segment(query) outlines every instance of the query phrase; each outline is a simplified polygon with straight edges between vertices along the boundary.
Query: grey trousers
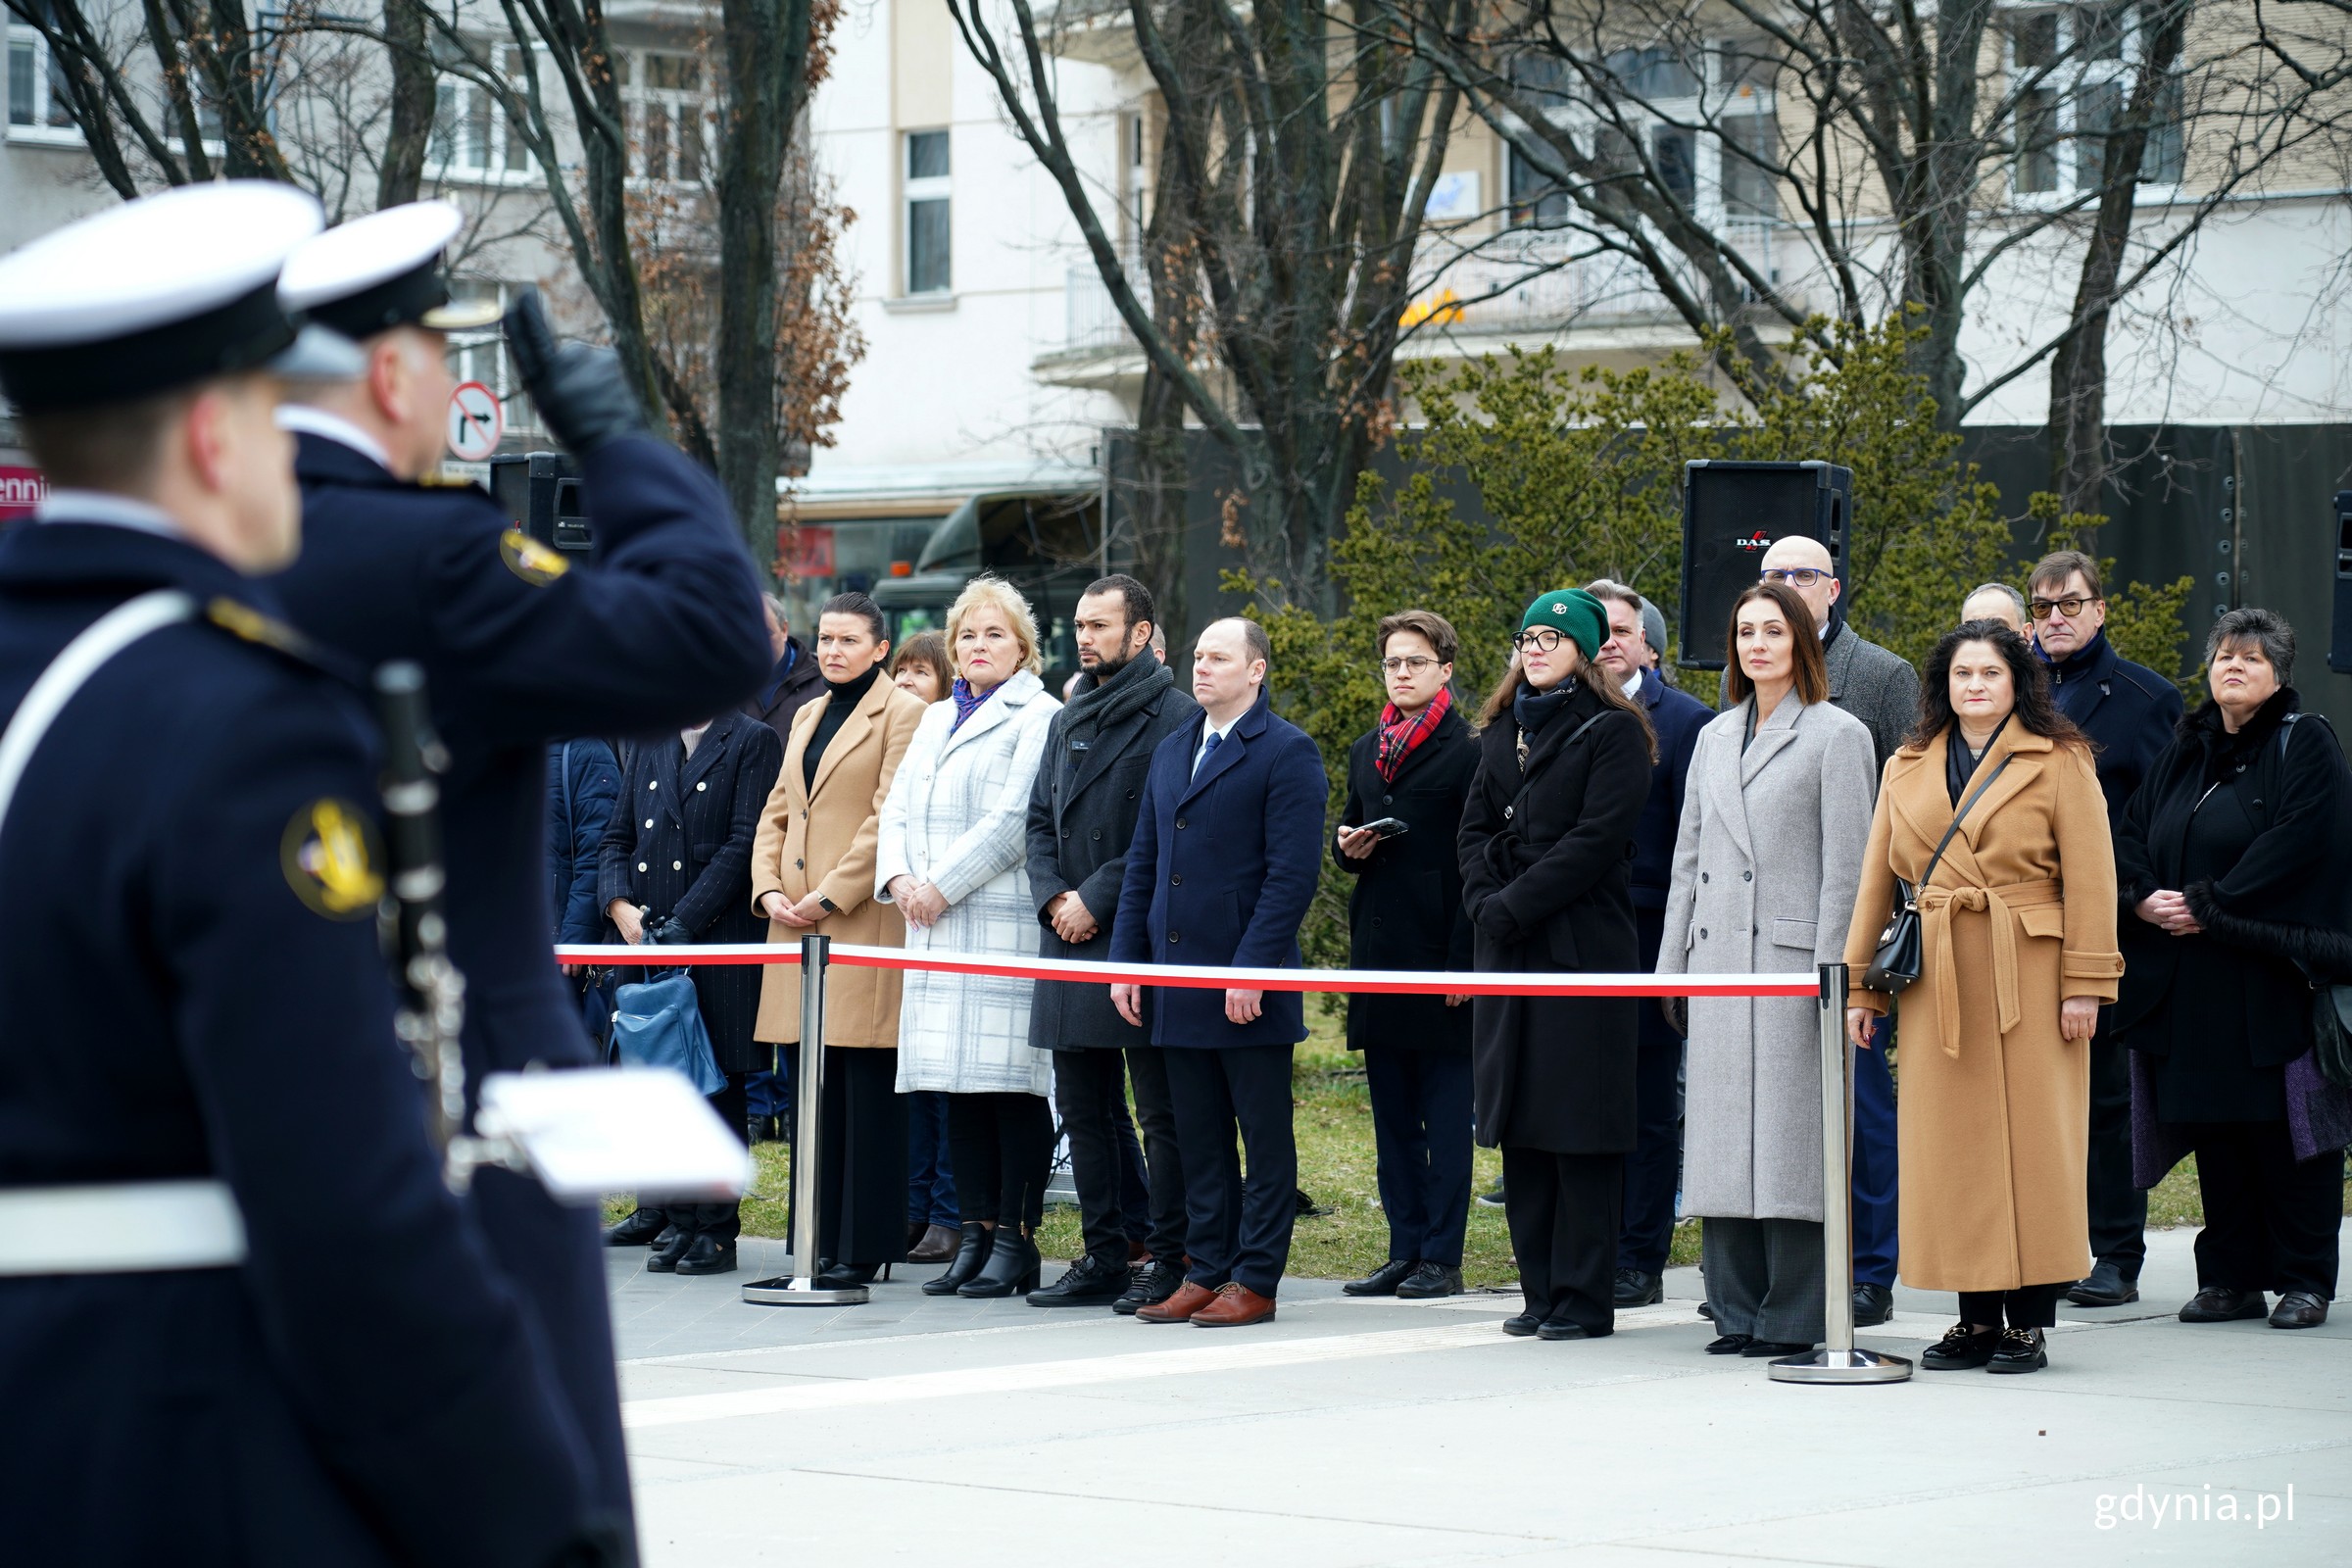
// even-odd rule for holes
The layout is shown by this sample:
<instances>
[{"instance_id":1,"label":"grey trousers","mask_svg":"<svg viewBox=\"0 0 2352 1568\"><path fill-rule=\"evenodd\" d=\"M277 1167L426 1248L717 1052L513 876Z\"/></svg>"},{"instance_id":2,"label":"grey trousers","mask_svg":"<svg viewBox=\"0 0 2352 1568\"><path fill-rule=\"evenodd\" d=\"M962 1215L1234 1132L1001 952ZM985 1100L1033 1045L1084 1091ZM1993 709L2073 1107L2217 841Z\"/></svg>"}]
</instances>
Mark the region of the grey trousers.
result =
<instances>
[{"instance_id":1,"label":"grey trousers","mask_svg":"<svg viewBox=\"0 0 2352 1568\"><path fill-rule=\"evenodd\" d=\"M1819 1222L1785 1219L1707 1218L1702 1224L1702 1263L1706 1292L1717 1328L1725 1335L1740 1334L1770 1343L1819 1345L1826 1333L1824 1226Z\"/></svg>"}]
</instances>

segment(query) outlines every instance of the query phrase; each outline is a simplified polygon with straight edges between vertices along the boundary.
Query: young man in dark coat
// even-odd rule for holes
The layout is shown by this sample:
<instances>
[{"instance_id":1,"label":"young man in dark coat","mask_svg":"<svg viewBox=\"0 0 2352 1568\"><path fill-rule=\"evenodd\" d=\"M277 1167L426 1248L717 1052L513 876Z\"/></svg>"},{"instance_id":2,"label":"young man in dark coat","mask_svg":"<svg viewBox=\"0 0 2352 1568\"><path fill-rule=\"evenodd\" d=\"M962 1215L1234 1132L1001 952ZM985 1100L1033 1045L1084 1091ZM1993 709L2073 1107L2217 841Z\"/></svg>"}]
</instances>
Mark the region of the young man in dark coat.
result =
<instances>
[{"instance_id":1,"label":"young man in dark coat","mask_svg":"<svg viewBox=\"0 0 2352 1568\"><path fill-rule=\"evenodd\" d=\"M1191 723L1200 710L1150 649L1157 617L1152 594L1135 578L1118 573L1091 583L1076 606L1075 631L1082 669L1071 699L1053 720L1026 819L1029 886L1042 927L1042 957L1106 960L1146 777L1159 742ZM1054 1054L1054 1089L1078 1193L1086 1253L1057 1281L1026 1298L1036 1306L1110 1305L1124 1313L1166 1300L1183 1282L1185 1183L1163 1053L1141 1028L1122 1019L1100 983L1039 981L1031 1010L1032 1043ZM1150 1262L1137 1272L1129 1268L1129 1223L1122 1205L1126 1151L1121 1116L1130 1074L1147 1155Z\"/></svg>"},{"instance_id":2,"label":"young man in dark coat","mask_svg":"<svg viewBox=\"0 0 2352 1568\"><path fill-rule=\"evenodd\" d=\"M1409 610L1383 618L1376 639L1388 700L1374 728L1349 749L1347 800L1332 851L1336 865L1356 879L1349 909L1351 968L1468 971L1472 966L1471 927L1462 903L1456 837L1478 752L1475 737L1455 708L1450 686L1459 638L1448 622L1429 611ZM1390 1234L1389 1259L1367 1276L1342 1287L1348 1295L1426 1298L1459 1294L1472 1166L1470 1009L1458 996L1349 996L1348 1047L1363 1053L1376 1140L1378 1185Z\"/></svg>"},{"instance_id":3,"label":"young man in dark coat","mask_svg":"<svg viewBox=\"0 0 2352 1568\"><path fill-rule=\"evenodd\" d=\"M1593 665L1608 628L1600 604L1580 589L1541 595L1527 610L1515 641L1520 659L1491 698L1457 850L1480 973L1630 972L1638 952L1629 877L1632 837L1648 793L1655 749L1645 718ZM1613 1267L1620 1227L1624 1155L1636 1146L1638 1007L1636 999L1480 997L1474 1003L1474 1080L1479 1141L1503 1150L1506 1211L1527 1309L1504 1323L1507 1332L1561 1341L1605 1336L1613 1331Z\"/></svg>"},{"instance_id":4,"label":"young man in dark coat","mask_svg":"<svg viewBox=\"0 0 2352 1568\"><path fill-rule=\"evenodd\" d=\"M2106 611L2098 564L2081 551L2060 551L2037 562L2028 579L2034 647L2048 667L2056 706L2095 743L2094 763L2112 826L2123 819L2126 806L2171 742L2185 708L2178 687L2153 670L2120 657L2103 633ZM2132 1183L2132 1106L2129 1055L2110 1011L2090 1043L2091 1103L2086 1174L2092 1272L2067 1294L2073 1304L2103 1307L2137 1300L2137 1279L2145 1257L2145 1194Z\"/></svg>"},{"instance_id":5,"label":"young man in dark coat","mask_svg":"<svg viewBox=\"0 0 2352 1568\"><path fill-rule=\"evenodd\" d=\"M1642 971L1654 969L1658 956L1686 782L1699 734L1714 712L1695 699L1665 684L1656 667L1664 652L1648 642L1644 600L1629 586L1602 578L1587 586L1607 614L1609 633L1595 660L1648 717L1658 748L1648 792L1635 833L1631 879ZM1637 1085L1639 1122L1636 1147L1626 1161L1624 1207L1613 1300L1621 1308L1662 1301L1662 1277L1671 1246L1682 1147L1681 1122L1683 1041L1664 1007L1644 1004L1638 1009L1640 1051Z\"/></svg>"},{"instance_id":6,"label":"young man in dark coat","mask_svg":"<svg viewBox=\"0 0 2352 1568\"><path fill-rule=\"evenodd\" d=\"M763 808L782 768L782 746L763 722L729 710L703 725L640 741L622 777L619 803L601 847L599 892L603 911L629 944L756 943L768 939L767 920L751 906L752 856ZM710 1101L730 1129L746 1129L746 1085L752 1072L772 1066L774 1050L754 1040L763 973L758 965L713 965L691 969L699 1006L724 1085ZM656 1241L648 1270L699 1276L734 1270L740 1205L727 1201L640 1207L615 1228L614 1244L640 1244L649 1232Z\"/></svg>"},{"instance_id":7,"label":"young man in dark coat","mask_svg":"<svg viewBox=\"0 0 2352 1568\"><path fill-rule=\"evenodd\" d=\"M540 840L548 741L581 734L629 735L692 724L749 695L771 664L752 564L716 481L650 431L612 352L557 343L535 294L524 294L506 318L514 367L549 433L577 462L596 553L581 563L525 534L477 487L427 484L443 454L451 390L446 331L485 322L479 307L451 304L441 253L463 224L454 207L429 202L389 209L331 229L290 261L281 292L315 319L362 340L369 368L361 383L280 411L294 436L304 511L303 553L272 584L298 627L367 665L404 659L423 666L435 724L453 759L442 786L449 955L469 982L463 1047L469 1083L496 1071L586 1065L597 1059L545 939L551 920ZM597 1461L602 1494L622 1512L632 1507L620 1424L605 1264L592 1212L557 1205L534 1182L487 1169L468 1192L494 1256L551 1347Z\"/></svg>"},{"instance_id":8,"label":"young man in dark coat","mask_svg":"<svg viewBox=\"0 0 2352 1568\"><path fill-rule=\"evenodd\" d=\"M1304 732L1272 714L1264 685L1271 650L1262 627L1244 617L1212 621L1197 641L1192 686L1202 713L1163 741L1152 757L1111 937L1115 962L1300 967L1298 934L1318 881L1328 783L1318 750ZM1297 1159L1291 1098L1291 1050L1305 1034L1300 992L1236 988L1158 990L1152 998L1151 1037L1166 1054L1186 1183L1188 1275L1175 1296L1134 1314L1140 1322L1239 1326L1271 1320L1297 1213ZM1144 1024L1142 987L1112 985L1113 1005L1131 1026ZM1237 1131L1248 1152L1247 1180L1235 1152Z\"/></svg>"}]
</instances>

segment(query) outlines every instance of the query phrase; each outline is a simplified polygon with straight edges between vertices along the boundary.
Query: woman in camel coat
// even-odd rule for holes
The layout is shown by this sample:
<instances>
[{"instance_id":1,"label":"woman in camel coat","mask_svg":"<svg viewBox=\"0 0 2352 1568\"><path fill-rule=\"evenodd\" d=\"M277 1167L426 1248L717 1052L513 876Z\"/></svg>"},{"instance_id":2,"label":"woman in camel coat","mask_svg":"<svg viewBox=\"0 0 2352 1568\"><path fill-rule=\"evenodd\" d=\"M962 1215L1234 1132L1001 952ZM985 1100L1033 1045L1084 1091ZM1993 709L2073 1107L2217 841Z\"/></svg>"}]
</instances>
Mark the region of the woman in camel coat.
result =
<instances>
[{"instance_id":1,"label":"woman in camel coat","mask_svg":"<svg viewBox=\"0 0 2352 1568\"><path fill-rule=\"evenodd\" d=\"M2115 865L2104 804L2087 742L2054 707L2042 668L2019 636L1997 621L1971 621L1942 638L1923 670L1922 724L1886 766L1844 956L1855 978L1848 1031L1859 1047L1893 999L1859 987L1904 881L1916 886L1960 805L1976 797L1918 902L1923 917L1923 972L1902 995L1899 1118L1901 1279L1915 1288L1961 1293L1961 1322L1922 1358L1926 1368L2030 1372L2047 1363L2041 1331L2052 1324L2058 1292L2089 1269L2084 1174L2088 1116L2088 1046L2100 1004L2115 1001L2123 965L2118 947Z\"/></svg>"},{"instance_id":2,"label":"woman in camel coat","mask_svg":"<svg viewBox=\"0 0 2352 1568\"><path fill-rule=\"evenodd\" d=\"M880 808L926 709L887 677L883 619L870 599L853 592L828 600L819 612L816 656L827 695L805 704L792 722L782 772L762 814L753 856L752 900L769 918L769 941L796 943L808 933L868 946L903 946L906 930L899 909L872 897ZM905 1252L906 1111L895 1091L902 972L833 965L825 979L825 1058L819 1105L820 1188L819 1257L865 1278ZM755 1037L789 1047L801 1041L802 971L796 964L765 966Z\"/></svg>"}]
</instances>

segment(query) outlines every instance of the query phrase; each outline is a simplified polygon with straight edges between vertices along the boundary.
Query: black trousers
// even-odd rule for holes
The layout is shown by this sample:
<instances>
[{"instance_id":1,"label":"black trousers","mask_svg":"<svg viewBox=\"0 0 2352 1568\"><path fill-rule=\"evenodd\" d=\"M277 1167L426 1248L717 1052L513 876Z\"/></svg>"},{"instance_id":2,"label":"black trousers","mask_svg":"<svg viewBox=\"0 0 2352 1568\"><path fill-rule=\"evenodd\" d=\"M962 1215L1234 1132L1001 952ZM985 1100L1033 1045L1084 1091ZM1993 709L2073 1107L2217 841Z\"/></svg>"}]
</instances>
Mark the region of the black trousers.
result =
<instances>
[{"instance_id":1,"label":"black trousers","mask_svg":"<svg viewBox=\"0 0 2352 1568\"><path fill-rule=\"evenodd\" d=\"M1056 1106L1070 1146L1072 1175L1078 1196L1085 1250L1103 1263L1124 1268L1141 1221L1149 1220L1141 1238L1155 1257L1175 1258L1184 1252L1186 1219L1183 1168L1162 1048L1102 1048L1060 1049L1054 1052ZM1136 1118L1143 1125L1145 1214L1129 1211L1134 1199L1129 1150L1134 1134L1125 1114L1129 1075L1133 1077Z\"/></svg>"},{"instance_id":2,"label":"black trousers","mask_svg":"<svg viewBox=\"0 0 2352 1568\"><path fill-rule=\"evenodd\" d=\"M960 1222L1015 1225L1034 1231L1042 1222L1045 1191L1049 1180L1054 1147L1054 1118L1044 1097L1011 1091L948 1095L951 1152Z\"/></svg>"},{"instance_id":3,"label":"black trousers","mask_svg":"<svg viewBox=\"0 0 2352 1568\"><path fill-rule=\"evenodd\" d=\"M1964 1292L1958 1294L1960 1320L1969 1325L1998 1327L2004 1324L2012 1329L2048 1328L2055 1326L2057 1300L2072 1281L2028 1286L2017 1290L1989 1292Z\"/></svg>"},{"instance_id":4,"label":"black trousers","mask_svg":"<svg viewBox=\"0 0 2352 1568\"><path fill-rule=\"evenodd\" d=\"M897 1049L828 1048L824 1049L818 1133L818 1257L854 1265L878 1265L904 1257L906 1247L903 1213L907 1165L907 1113L896 1088Z\"/></svg>"},{"instance_id":5,"label":"black trousers","mask_svg":"<svg viewBox=\"0 0 2352 1568\"><path fill-rule=\"evenodd\" d=\"M1655 1000L1643 999L1638 1006L1637 1131L1635 1150L1625 1158L1623 1217L1616 1266L1655 1275L1663 1272L1669 1254L1682 1154L1682 1073L1685 1042L1672 1031ZM1636 907L1641 970L1654 969L1663 932L1664 908Z\"/></svg>"},{"instance_id":6,"label":"black trousers","mask_svg":"<svg viewBox=\"0 0 2352 1568\"><path fill-rule=\"evenodd\" d=\"M2135 1281L2145 1260L2146 1194L2132 1184L2131 1115L2130 1048L2115 1039L2110 1024L2111 1008L2103 1008L2098 1031L2090 1044L2090 1096L2086 1173L2088 1243L2092 1258L2115 1261L2124 1278Z\"/></svg>"},{"instance_id":7,"label":"black trousers","mask_svg":"<svg viewBox=\"0 0 2352 1568\"><path fill-rule=\"evenodd\" d=\"M735 1240L740 1232L739 1201L733 1200L713 1202L649 1203L640 1198L639 1210L693 1234L708 1235L722 1242ZM748 1140L748 1084L751 1072L725 1074L725 1085L707 1100L736 1137Z\"/></svg>"},{"instance_id":8,"label":"black trousers","mask_svg":"<svg viewBox=\"0 0 2352 1568\"><path fill-rule=\"evenodd\" d=\"M1213 1290L1231 1281L1271 1298L1286 1269L1297 1210L1298 1169L1291 1091L1293 1046L1264 1045L1217 1048L1169 1047L1163 1051L1182 1151L1187 1215L1185 1250L1192 1255L1188 1280ZM1246 1178L1236 1144L1237 1129L1248 1159Z\"/></svg>"},{"instance_id":9,"label":"black trousers","mask_svg":"<svg viewBox=\"0 0 2352 1568\"><path fill-rule=\"evenodd\" d=\"M1613 1332L1614 1261L1621 1228L1624 1155L1560 1153L1505 1145L1502 1149L1506 1218L1528 1312L1542 1319L1568 1319L1595 1337Z\"/></svg>"},{"instance_id":10,"label":"black trousers","mask_svg":"<svg viewBox=\"0 0 2352 1568\"><path fill-rule=\"evenodd\" d=\"M2183 1128L2192 1138L2206 1221L2194 1244L2199 1287L2271 1292L2306 1291L2331 1300L2337 1285L2344 1170L2341 1151L2296 1161L2286 1122L2194 1124Z\"/></svg>"},{"instance_id":11,"label":"black trousers","mask_svg":"<svg viewBox=\"0 0 2352 1568\"><path fill-rule=\"evenodd\" d=\"M1389 1224L1390 1258L1460 1267L1472 1183L1472 1067L1469 1054L1371 1044L1363 1050L1376 1143L1378 1192Z\"/></svg>"}]
</instances>

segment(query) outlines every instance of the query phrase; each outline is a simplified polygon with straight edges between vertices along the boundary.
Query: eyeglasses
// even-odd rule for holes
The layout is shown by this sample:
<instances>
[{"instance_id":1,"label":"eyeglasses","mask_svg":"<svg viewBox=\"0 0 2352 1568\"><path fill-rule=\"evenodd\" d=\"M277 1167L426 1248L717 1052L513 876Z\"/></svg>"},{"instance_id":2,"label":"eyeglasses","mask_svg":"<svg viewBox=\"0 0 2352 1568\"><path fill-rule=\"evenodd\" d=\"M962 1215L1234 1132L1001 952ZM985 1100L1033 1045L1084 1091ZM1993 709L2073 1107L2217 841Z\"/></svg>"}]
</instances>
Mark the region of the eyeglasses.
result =
<instances>
[{"instance_id":1,"label":"eyeglasses","mask_svg":"<svg viewBox=\"0 0 2352 1568\"><path fill-rule=\"evenodd\" d=\"M1548 654L1556 650L1565 639L1564 633L1552 628L1539 627L1520 632L1512 640L1512 646L1522 652L1537 652Z\"/></svg>"},{"instance_id":2,"label":"eyeglasses","mask_svg":"<svg viewBox=\"0 0 2352 1568\"><path fill-rule=\"evenodd\" d=\"M1406 656L1381 659L1378 665L1385 673L1392 674L1407 671L1417 675L1422 671L1441 662L1438 659L1427 656Z\"/></svg>"},{"instance_id":3,"label":"eyeglasses","mask_svg":"<svg viewBox=\"0 0 2352 1568\"><path fill-rule=\"evenodd\" d=\"M1809 568L1766 568L1760 574L1760 581L1767 583L1783 583L1796 587L1810 587L1833 574L1828 569Z\"/></svg>"},{"instance_id":4,"label":"eyeglasses","mask_svg":"<svg viewBox=\"0 0 2352 1568\"><path fill-rule=\"evenodd\" d=\"M2081 614L2089 604L2104 602L2101 597L2070 597L2054 601L2034 597L2030 604L2030 614L2034 621L2047 620L2054 610L2070 619Z\"/></svg>"}]
</instances>

